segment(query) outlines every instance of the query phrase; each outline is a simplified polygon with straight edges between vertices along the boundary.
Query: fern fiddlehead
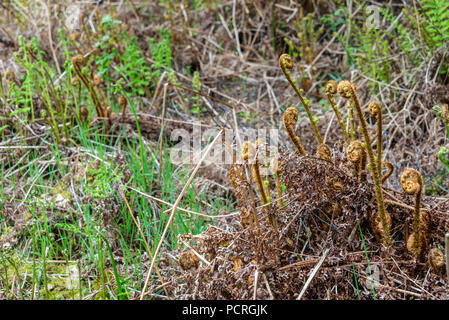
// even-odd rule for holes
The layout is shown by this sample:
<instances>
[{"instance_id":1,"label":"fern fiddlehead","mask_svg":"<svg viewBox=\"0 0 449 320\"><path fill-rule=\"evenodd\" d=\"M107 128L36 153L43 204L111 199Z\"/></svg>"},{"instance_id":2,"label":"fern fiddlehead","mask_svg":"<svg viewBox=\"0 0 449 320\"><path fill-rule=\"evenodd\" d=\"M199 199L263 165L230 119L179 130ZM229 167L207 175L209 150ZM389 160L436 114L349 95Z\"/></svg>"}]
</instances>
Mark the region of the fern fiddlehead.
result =
<instances>
[{"instance_id":1,"label":"fern fiddlehead","mask_svg":"<svg viewBox=\"0 0 449 320\"><path fill-rule=\"evenodd\" d=\"M314 132L318 142L318 144L322 144L323 142L322 138L318 130L316 123L318 122L316 118L312 114L309 107L310 103L303 95L301 91L297 86L291 77L289 70L293 69L293 65L292 58L287 54L282 54L279 59L279 64L286 78L290 84L293 88L305 110L310 121Z\"/></svg>"},{"instance_id":2,"label":"fern fiddlehead","mask_svg":"<svg viewBox=\"0 0 449 320\"><path fill-rule=\"evenodd\" d=\"M347 150L347 157L349 161L353 164L355 168L355 172L359 182L366 180L366 176L365 172L367 155L365 149L362 144L359 140L355 140L348 145Z\"/></svg>"},{"instance_id":3,"label":"fern fiddlehead","mask_svg":"<svg viewBox=\"0 0 449 320\"><path fill-rule=\"evenodd\" d=\"M301 155L304 156L306 155L306 152L301 143L299 137L297 137L294 131L294 127L297 122L298 118L298 110L294 107L289 107L284 113L283 118L284 126L291 140Z\"/></svg>"},{"instance_id":4,"label":"fern fiddlehead","mask_svg":"<svg viewBox=\"0 0 449 320\"><path fill-rule=\"evenodd\" d=\"M346 125L344 122L340 112L337 106L335 101L334 96L337 92L337 89L338 85L336 81L332 80L331 80L326 83L325 90L326 95L329 102L336 116L343 134L344 139L346 143L349 143L349 137L347 132Z\"/></svg>"},{"instance_id":5,"label":"fern fiddlehead","mask_svg":"<svg viewBox=\"0 0 449 320\"><path fill-rule=\"evenodd\" d=\"M381 176L382 160L382 145L383 141L382 136L382 113L380 104L376 101L374 101L370 103L368 107L370 115L376 118L377 128L377 163L378 175Z\"/></svg>"},{"instance_id":6,"label":"fern fiddlehead","mask_svg":"<svg viewBox=\"0 0 449 320\"><path fill-rule=\"evenodd\" d=\"M420 209L422 200L423 182L421 174L416 170L408 167L402 174L400 178L401 187L406 194L415 196L414 216L413 223L413 233L407 241L407 247L414 255L416 259L421 259L425 253L427 245L430 222L430 216L427 212Z\"/></svg>"}]
</instances>

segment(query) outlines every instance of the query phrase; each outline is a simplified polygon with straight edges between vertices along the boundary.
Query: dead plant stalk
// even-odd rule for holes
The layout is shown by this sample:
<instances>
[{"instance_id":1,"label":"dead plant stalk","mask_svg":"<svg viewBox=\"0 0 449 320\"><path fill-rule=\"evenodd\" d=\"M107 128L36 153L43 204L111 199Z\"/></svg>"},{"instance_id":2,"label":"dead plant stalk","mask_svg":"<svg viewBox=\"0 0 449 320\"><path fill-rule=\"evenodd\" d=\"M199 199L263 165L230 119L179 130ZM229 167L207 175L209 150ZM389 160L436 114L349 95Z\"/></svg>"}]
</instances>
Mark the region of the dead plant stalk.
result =
<instances>
[{"instance_id":1,"label":"dead plant stalk","mask_svg":"<svg viewBox=\"0 0 449 320\"><path fill-rule=\"evenodd\" d=\"M187 189L198 171L202 163L212 148L212 147L221 135L223 130L221 129L213 141L209 144L200 160L197 164L174 204L173 208L160 239L152 260L149 271L148 271L144 285L141 293L140 300L142 300L146 294L145 292L150 278L154 267L155 267L156 259L159 253L166 235L167 235L168 229L172 222L177 208L179 204L187 190Z\"/></svg>"}]
</instances>

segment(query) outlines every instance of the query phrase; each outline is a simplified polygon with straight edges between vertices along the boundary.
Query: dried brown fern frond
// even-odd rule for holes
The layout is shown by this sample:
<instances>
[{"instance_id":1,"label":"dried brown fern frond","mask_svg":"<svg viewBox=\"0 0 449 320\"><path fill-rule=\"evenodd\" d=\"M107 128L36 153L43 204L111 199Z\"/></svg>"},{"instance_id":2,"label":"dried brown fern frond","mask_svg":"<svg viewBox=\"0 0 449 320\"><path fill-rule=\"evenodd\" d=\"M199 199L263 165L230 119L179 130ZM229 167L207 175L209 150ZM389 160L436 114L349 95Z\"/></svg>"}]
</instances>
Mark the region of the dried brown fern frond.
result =
<instances>
[{"instance_id":1,"label":"dried brown fern frond","mask_svg":"<svg viewBox=\"0 0 449 320\"><path fill-rule=\"evenodd\" d=\"M298 152L289 152L282 147L278 157L271 160L270 166L273 171L276 184L277 205L271 204L269 183L264 183L260 172L263 161L256 156L262 152L263 142L243 144L242 157L245 161L244 165L232 164L229 176L238 201L241 223L244 227L254 223L242 221L245 216L257 219L258 214L264 213L268 218L256 223L258 227L242 230L234 225L223 225L219 228L210 227L198 239L195 249L210 261L210 265L199 266L195 271L185 270L187 285L174 290L183 297L207 299L244 299L250 297L284 299L298 298L297 288L303 287L311 271L326 247L326 257L322 274L318 289L309 288L308 298L322 298L321 289L339 288L353 292L353 287L345 286L347 274L352 275L355 269L361 272L366 268L367 252L371 262L381 265L388 276L402 272L418 281L437 283L441 280L431 280L413 261L424 259L430 244L441 243L442 235L449 225L449 218L440 211L434 211L435 203L424 198L424 207L432 209L436 236L430 234L430 210L421 209L422 180L411 174L403 176L405 193L417 196L414 209L408 203L407 194L393 190L382 190L382 184L393 172L393 165L388 162L380 162L382 151L381 108L374 103L370 104L371 114L377 118L377 155L373 151L364 113L361 108L355 85L343 80L336 88L342 97L349 100L349 104L360 125L364 140L357 140L357 134L350 129L347 142L332 149L320 142L314 155L307 155L294 131L298 118L298 109L289 107L283 115L284 125ZM441 275L442 251L431 250L429 261L435 271L434 277ZM405 227L408 223L404 216L415 210L414 229L419 231L409 236ZM251 183L255 183L262 204L256 207ZM385 244L388 249L392 249L394 236L395 248L384 255L378 244ZM335 82L327 88L328 94L335 94ZM360 254L360 235L366 249ZM266 291L260 283L262 278L266 280ZM352 118L351 128L355 127L356 118ZM368 168L373 179L367 179ZM392 296L396 294L395 290L387 292ZM248 182L245 167L250 173ZM418 258L413 259L408 250ZM382 177L383 166L387 169Z\"/></svg>"},{"instance_id":2,"label":"dried brown fern frond","mask_svg":"<svg viewBox=\"0 0 449 320\"><path fill-rule=\"evenodd\" d=\"M325 144L321 144L317 147L316 154L315 152L316 157L330 162L333 163L332 154L332 152L329 146Z\"/></svg>"},{"instance_id":3,"label":"dried brown fern frond","mask_svg":"<svg viewBox=\"0 0 449 320\"><path fill-rule=\"evenodd\" d=\"M359 182L363 182L366 181L366 165L367 157L365 149L360 141L356 140L349 144L346 151L348 160L354 165L355 173L357 177Z\"/></svg>"}]
</instances>

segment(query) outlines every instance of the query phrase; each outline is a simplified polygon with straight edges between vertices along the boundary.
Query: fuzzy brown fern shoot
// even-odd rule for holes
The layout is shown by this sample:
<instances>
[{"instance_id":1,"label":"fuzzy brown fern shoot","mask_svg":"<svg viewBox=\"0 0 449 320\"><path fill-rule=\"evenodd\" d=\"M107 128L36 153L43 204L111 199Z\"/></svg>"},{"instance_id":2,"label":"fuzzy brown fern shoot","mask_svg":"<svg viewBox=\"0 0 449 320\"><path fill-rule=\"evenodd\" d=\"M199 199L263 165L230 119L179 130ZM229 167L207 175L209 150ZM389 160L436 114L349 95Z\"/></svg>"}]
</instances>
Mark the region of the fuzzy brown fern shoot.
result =
<instances>
[{"instance_id":1,"label":"fuzzy brown fern shoot","mask_svg":"<svg viewBox=\"0 0 449 320\"><path fill-rule=\"evenodd\" d=\"M124 118L126 113L127 101L126 97L122 95L121 95L118 100L118 102L121 107L121 114L122 118Z\"/></svg>"},{"instance_id":2,"label":"fuzzy brown fern shoot","mask_svg":"<svg viewBox=\"0 0 449 320\"><path fill-rule=\"evenodd\" d=\"M318 122L317 118L313 116L311 112L309 107L310 103L303 95L301 90L299 90L297 86L293 80L288 70L293 69L293 65L292 58L287 54L282 54L279 59L279 64L286 78L290 84L293 88L305 110L310 121L316 137L319 145L323 143L322 138L318 130L316 123Z\"/></svg>"},{"instance_id":3,"label":"fuzzy brown fern shoot","mask_svg":"<svg viewBox=\"0 0 449 320\"><path fill-rule=\"evenodd\" d=\"M343 134L344 139L346 143L349 143L349 137L347 132L346 125L343 120L342 116L339 109L338 108L335 101L334 96L337 92L337 87L338 85L336 81L332 80L331 80L326 83L325 90L328 101L330 104L336 116Z\"/></svg>"},{"instance_id":4,"label":"fuzzy brown fern shoot","mask_svg":"<svg viewBox=\"0 0 449 320\"><path fill-rule=\"evenodd\" d=\"M80 81L77 75L71 79L71 85L75 88L77 88L77 93L78 91L77 98L78 103L81 99L81 86Z\"/></svg>"},{"instance_id":5,"label":"fuzzy brown fern shoot","mask_svg":"<svg viewBox=\"0 0 449 320\"><path fill-rule=\"evenodd\" d=\"M106 109L106 114L108 122L108 126L111 127L112 125L112 110L110 106L107 106Z\"/></svg>"},{"instance_id":6,"label":"fuzzy brown fern shoot","mask_svg":"<svg viewBox=\"0 0 449 320\"><path fill-rule=\"evenodd\" d=\"M344 80L339 83L337 90L339 94L344 98L349 100L355 108L358 117L360 121L361 128L363 135L370 162L369 167L372 173L374 183L378 209L378 214L380 218L383 232L382 241L387 247L391 247L390 227L391 229L391 218L386 210L385 210L382 191L381 180L374 155L371 145L371 139L368 132L367 123L363 111L362 112L359 99L353 85L348 81ZM373 227L376 228L377 224Z\"/></svg>"},{"instance_id":7,"label":"fuzzy brown fern shoot","mask_svg":"<svg viewBox=\"0 0 449 320\"><path fill-rule=\"evenodd\" d=\"M87 27L84 21L85 17L85 15L84 13L80 13L79 17L79 21L80 21L82 28L83 33L84 31L84 37L88 44L90 52L93 49L92 44Z\"/></svg>"},{"instance_id":8,"label":"fuzzy brown fern shoot","mask_svg":"<svg viewBox=\"0 0 449 320\"><path fill-rule=\"evenodd\" d=\"M381 176L382 164L382 131L382 112L380 104L376 101L374 101L370 103L368 107L370 115L376 118L377 128L377 167L379 176Z\"/></svg>"},{"instance_id":9,"label":"fuzzy brown fern shoot","mask_svg":"<svg viewBox=\"0 0 449 320\"><path fill-rule=\"evenodd\" d=\"M78 54L82 54L81 49L80 51L79 41L81 37L81 33L79 32L74 32L69 35L69 38L71 42Z\"/></svg>"},{"instance_id":10,"label":"fuzzy brown fern shoot","mask_svg":"<svg viewBox=\"0 0 449 320\"><path fill-rule=\"evenodd\" d=\"M283 119L284 125L287 132L291 140L295 146L296 148L302 156L306 155L306 152L302 145L301 146L300 138L296 136L296 135L294 131L294 127L297 122L298 118L298 110L294 107L290 107L284 112Z\"/></svg>"},{"instance_id":11,"label":"fuzzy brown fern shoot","mask_svg":"<svg viewBox=\"0 0 449 320\"><path fill-rule=\"evenodd\" d=\"M110 118L108 117L107 104L108 104L107 101L105 94L101 87L101 79L99 75L97 74L95 74L93 78L93 84L95 88L96 88L101 100L102 106L102 108L101 108L104 114L104 116Z\"/></svg>"},{"instance_id":12,"label":"fuzzy brown fern shoot","mask_svg":"<svg viewBox=\"0 0 449 320\"><path fill-rule=\"evenodd\" d=\"M86 107L82 106L81 105L79 112L79 117L81 121L86 122L88 121L89 113L88 109Z\"/></svg>"},{"instance_id":13,"label":"fuzzy brown fern shoot","mask_svg":"<svg viewBox=\"0 0 449 320\"><path fill-rule=\"evenodd\" d=\"M260 174L260 164L258 159L256 155L256 149L252 144L248 143L248 149L247 147L248 153L248 155L249 159L253 159L254 163L251 167L251 170L254 181L255 179L257 189L263 204L267 204L268 202L267 196L266 196L263 184L262 178Z\"/></svg>"},{"instance_id":14,"label":"fuzzy brown fern shoot","mask_svg":"<svg viewBox=\"0 0 449 320\"><path fill-rule=\"evenodd\" d=\"M354 106L352 101L350 101L347 107L348 111L348 115L349 125L348 133L350 136L351 141L353 141L357 140L357 135L355 127L354 110Z\"/></svg>"},{"instance_id":15,"label":"fuzzy brown fern shoot","mask_svg":"<svg viewBox=\"0 0 449 320\"><path fill-rule=\"evenodd\" d=\"M347 157L350 162L354 165L355 169L355 173L357 177L359 182L362 182L366 180L366 165L367 157L365 149L360 141L356 140L348 144L347 151Z\"/></svg>"},{"instance_id":16,"label":"fuzzy brown fern shoot","mask_svg":"<svg viewBox=\"0 0 449 320\"><path fill-rule=\"evenodd\" d=\"M416 259L420 260L426 252L429 238L430 216L428 212L420 209L422 198L423 183L421 174L416 170L408 167L402 174L400 180L401 186L406 194L415 196L414 216L413 223L413 234L410 235L407 241L407 247L409 251L413 253Z\"/></svg>"},{"instance_id":17,"label":"fuzzy brown fern shoot","mask_svg":"<svg viewBox=\"0 0 449 320\"><path fill-rule=\"evenodd\" d=\"M87 76L83 74L82 69L85 63L85 58L81 55L77 55L71 59L72 64L77 75L84 85L89 92L95 106L98 117L105 117L105 113L102 107L101 103L96 94L92 83L88 78Z\"/></svg>"}]
</instances>

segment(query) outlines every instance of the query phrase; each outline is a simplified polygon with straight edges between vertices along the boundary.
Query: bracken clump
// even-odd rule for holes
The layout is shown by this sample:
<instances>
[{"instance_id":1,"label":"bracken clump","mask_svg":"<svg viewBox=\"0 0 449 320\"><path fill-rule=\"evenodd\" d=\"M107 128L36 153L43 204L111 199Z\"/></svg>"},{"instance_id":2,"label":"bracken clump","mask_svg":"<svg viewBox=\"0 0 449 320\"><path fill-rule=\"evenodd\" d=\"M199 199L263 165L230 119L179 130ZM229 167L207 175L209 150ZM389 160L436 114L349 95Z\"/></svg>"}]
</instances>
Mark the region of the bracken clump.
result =
<instances>
[{"instance_id":1,"label":"bracken clump","mask_svg":"<svg viewBox=\"0 0 449 320\"><path fill-rule=\"evenodd\" d=\"M291 152L283 147L276 158L271 160L271 168L275 174L277 202L271 203L269 183L264 185L260 176L257 154L261 141L256 146L248 142L243 143L241 155L244 164L232 163L229 173L230 182L237 200L239 222L230 224L231 219L220 220L194 239L189 237L193 249L209 262L185 265L184 260L189 260L193 253L186 249L179 251L179 257L187 257L179 262L179 269L173 270L172 264L165 262L172 275L170 289L178 299L295 299L322 256L322 264L302 297L310 299L354 298L358 293L369 300L371 287L356 292L350 279L366 271L370 263L382 267L381 287L382 297L403 298L403 284L399 285L389 280L399 273L414 279L414 285L426 286L432 297L449 297L445 291L437 289L442 266L441 251L431 250L429 260L436 275L428 277L416 262L423 259L430 244L441 243L449 223L449 218L442 209L438 210L434 199L422 199L422 178L416 170L408 169L401 175L401 183L404 193L393 190L384 193L382 185L393 171L393 164L381 161L381 143L378 138L377 158L372 150L365 117L356 93L356 86L348 81L341 81L336 90L344 99L348 99L361 125L364 143L352 137L342 147L332 148L320 141L314 157L307 154L294 131L298 118L298 109L288 107L283 116L284 126L297 152ZM407 195L415 195L413 234L409 235L407 217L411 212ZM432 208L436 228L431 233L430 212L423 207ZM282 70L290 66L291 59L284 56L280 61ZM381 109L372 104L371 108L379 123ZM335 94L335 82L326 87L327 94ZM252 185L258 192L262 205L257 205ZM387 251L379 250L379 244L386 244ZM381 177L382 167L388 170ZM245 173L246 168L250 173L248 177Z\"/></svg>"}]
</instances>

